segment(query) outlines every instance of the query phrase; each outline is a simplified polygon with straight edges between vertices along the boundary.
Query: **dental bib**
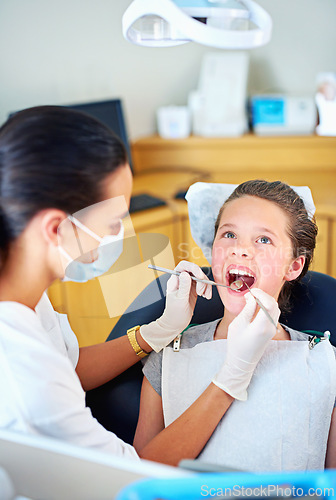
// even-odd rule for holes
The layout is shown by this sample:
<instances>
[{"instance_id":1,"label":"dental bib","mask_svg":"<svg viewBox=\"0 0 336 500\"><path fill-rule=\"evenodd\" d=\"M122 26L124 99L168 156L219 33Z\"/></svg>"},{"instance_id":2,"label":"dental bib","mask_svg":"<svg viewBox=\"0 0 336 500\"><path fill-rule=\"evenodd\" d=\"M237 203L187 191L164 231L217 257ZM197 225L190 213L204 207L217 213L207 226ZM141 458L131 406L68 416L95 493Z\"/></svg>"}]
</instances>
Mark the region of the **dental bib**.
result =
<instances>
[{"instance_id":1,"label":"dental bib","mask_svg":"<svg viewBox=\"0 0 336 500\"><path fill-rule=\"evenodd\" d=\"M331 416L335 400L336 388L336 367L334 351L328 340L319 343L311 351L306 341L271 341L268 345L264 354L257 366L248 389L248 401L234 401L218 425L212 436L198 458L202 461L249 471L267 471L323 469ZM201 395L222 365L226 355L227 339L221 339L198 344L191 348L184 348L175 353L171 347L164 348L162 367L162 397L165 425L167 426L177 418Z\"/></svg>"}]
</instances>

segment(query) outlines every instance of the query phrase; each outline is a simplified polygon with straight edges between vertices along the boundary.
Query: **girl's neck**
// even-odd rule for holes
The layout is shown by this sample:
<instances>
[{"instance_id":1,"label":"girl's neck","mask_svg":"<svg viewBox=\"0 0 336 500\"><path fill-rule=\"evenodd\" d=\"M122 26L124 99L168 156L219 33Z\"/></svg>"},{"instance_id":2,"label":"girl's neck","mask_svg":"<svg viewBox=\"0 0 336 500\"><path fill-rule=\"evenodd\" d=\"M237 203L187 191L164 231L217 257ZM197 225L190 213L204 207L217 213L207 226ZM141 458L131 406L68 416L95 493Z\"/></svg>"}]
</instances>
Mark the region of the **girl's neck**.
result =
<instances>
[{"instance_id":1,"label":"girl's neck","mask_svg":"<svg viewBox=\"0 0 336 500\"><path fill-rule=\"evenodd\" d=\"M214 336L214 340L221 339L225 339L227 338L228 328L230 324L233 320L235 317L233 314L226 310L225 309L223 319L218 323Z\"/></svg>"},{"instance_id":2,"label":"girl's neck","mask_svg":"<svg viewBox=\"0 0 336 500\"><path fill-rule=\"evenodd\" d=\"M228 328L230 324L236 316L229 311L225 309L223 319L218 323L214 336L214 340L221 339L227 339ZM276 333L273 338L273 340L290 340L290 336L288 332L278 323L278 327Z\"/></svg>"}]
</instances>

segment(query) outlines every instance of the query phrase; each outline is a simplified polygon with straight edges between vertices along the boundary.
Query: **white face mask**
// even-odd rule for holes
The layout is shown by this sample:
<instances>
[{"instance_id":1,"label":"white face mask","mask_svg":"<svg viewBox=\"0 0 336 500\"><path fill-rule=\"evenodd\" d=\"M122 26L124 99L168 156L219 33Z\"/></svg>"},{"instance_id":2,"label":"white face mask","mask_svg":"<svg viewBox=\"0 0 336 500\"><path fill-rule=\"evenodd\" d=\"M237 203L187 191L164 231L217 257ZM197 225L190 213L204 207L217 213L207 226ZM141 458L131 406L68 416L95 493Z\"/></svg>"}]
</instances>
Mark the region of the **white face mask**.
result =
<instances>
[{"instance_id":1,"label":"white face mask","mask_svg":"<svg viewBox=\"0 0 336 500\"><path fill-rule=\"evenodd\" d=\"M69 215L68 218L73 224L95 239L100 242L100 243L97 249L98 255L97 259L93 262L89 263L84 263L77 259L75 261L60 244L58 248L60 252L69 262L65 270L65 275L62 281L70 281L82 283L101 275L108 271L121 255L123 248L124 227L120 219L120 229L117 235L107 235L102 238L88 228L73 216Z\"/></svg>"}]
</instances>

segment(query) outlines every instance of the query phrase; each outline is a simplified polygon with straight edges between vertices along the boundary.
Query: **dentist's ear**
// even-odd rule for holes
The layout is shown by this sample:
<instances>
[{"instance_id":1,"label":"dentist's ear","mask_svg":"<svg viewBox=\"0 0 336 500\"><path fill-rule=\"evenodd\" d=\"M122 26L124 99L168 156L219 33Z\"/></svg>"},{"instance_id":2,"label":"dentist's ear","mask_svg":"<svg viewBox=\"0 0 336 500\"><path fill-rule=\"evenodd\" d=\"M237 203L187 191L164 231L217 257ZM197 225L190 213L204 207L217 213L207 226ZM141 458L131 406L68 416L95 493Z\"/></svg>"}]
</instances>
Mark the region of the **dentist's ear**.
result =
<instances>
[{"instance_id":1,"label":"dentist's ear","mask_svg":"<svg viewBox=\"0 0 336 500\"><path fill-rule=\"evenodd\" d=\"M64 211L56 209L49 209L42 212L41 215L41 226L42 234L46 242L51 243L55 246L58 246L58 230L61 223L67 217Z\"/></svg>"},{"instance_id":2,"label":"dentist's ear","mask_svg":"<svg viewBox=\"0 0 336 500\"><path fill-rule=\"evenodd\" d=\"M301 273L303 269L305 262L305 256L301 256L297 257L291 264L287 272L284 277L285 281L291 281L296 279Z\"/></svg>"}]
</instances>

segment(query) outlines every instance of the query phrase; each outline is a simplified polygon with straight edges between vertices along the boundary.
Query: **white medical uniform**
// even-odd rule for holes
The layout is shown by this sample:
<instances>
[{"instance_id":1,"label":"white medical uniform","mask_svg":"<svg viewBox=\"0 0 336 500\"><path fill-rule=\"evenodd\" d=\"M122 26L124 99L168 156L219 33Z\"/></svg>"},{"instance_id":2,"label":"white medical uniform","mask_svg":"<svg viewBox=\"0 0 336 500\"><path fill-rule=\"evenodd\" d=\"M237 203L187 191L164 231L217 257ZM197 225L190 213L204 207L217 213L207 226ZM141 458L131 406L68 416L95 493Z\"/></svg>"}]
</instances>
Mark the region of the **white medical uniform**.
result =
<instances>
[{"instance_id":1,"label":"white medical uniform","mask_svg":"<svg viewBox=\"0 0 336 500\"><path fill-rule=\"evenodd\" d=\"M0 428L24 433L45 435L85 447L91 448L130 458L139 459L135 449L99 424L85 404L85 395L75 370L79 355L78 343L65 315L61 315L55 312L45 293L36 308L36 312L19 303L0 301Z\"/></svg>"}]
</instances>

